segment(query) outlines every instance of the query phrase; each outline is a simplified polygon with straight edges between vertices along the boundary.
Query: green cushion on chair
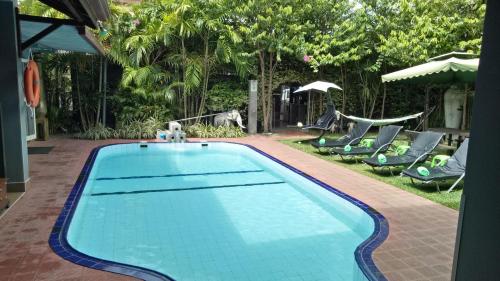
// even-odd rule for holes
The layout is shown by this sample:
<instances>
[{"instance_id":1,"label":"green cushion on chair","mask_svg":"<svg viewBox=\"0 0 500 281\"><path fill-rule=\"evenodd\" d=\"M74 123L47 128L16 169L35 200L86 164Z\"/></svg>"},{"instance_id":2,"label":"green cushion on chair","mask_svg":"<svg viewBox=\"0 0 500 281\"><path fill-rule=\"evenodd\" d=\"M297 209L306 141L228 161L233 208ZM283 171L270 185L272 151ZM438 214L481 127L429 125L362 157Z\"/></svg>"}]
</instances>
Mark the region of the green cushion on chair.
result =
<instances>
[{"instance_id":1,"label":"green cushion on chair","mask_svg":"<svg viewBox=\"0 0 500 281\"><path fill-rule=\"evenodd\" d=\"M318 143L319 143L320 146L323 146L326 142L325 138L321 138Z\"/></svg>"},{"instance_id":2,"label":"green cushion on chair","mask_svg":"<svg viewBox=\"0 0 500 281\"><path fill-rule=\"evenodd\" d=\"M433 168L437 166L439 166L441 167L445 165L447 161L450 157L451 156L445 155L437 155L435 156L434 156L431 163L431 167Z\"/></svg>"},{"instance_id":3,"label":"green cushion on chair","mask_svg":"<svg viewBox=\"0 0 500 281\"><path fill-rule=\"evenodd\" d=\"M402 155L406 153L406 151L411 147L407 145L400 145L398 146L397 146L396 150L396 154L398 155Z\"/></svg>"},{"instance_id":4,"label":"green cushion on chair","mask_svg":"<svg viewBox=\"0 0 500 281\"><path fill-rule=\"evenodd\" d=\"M424 176L426 177L430 175L430 171L425 167L421 166L417 168L417 171L419 175Z\"/></svg>"},{"instance_id":5,"label":"green cushion on chair","mask_svg":"<svg viewBox=\"0 0 500 281\"><path fill-rule=\"evenodd\" d=\"M362 141L361 139L360 146L369 148L372 147L375 141L375 139L363 139Z\"/></svg>"},{"instance_id":6,"label":"green cushion on chair","mask_svg":"<svg viewBox=\"0 0 500 281\"><path fill-rule=\"evenodd\" d=\"M377 157L378 162L382 164L387 162L387 159L385 155L383 154L379 154Z\"/></svg>"}]
</instances>

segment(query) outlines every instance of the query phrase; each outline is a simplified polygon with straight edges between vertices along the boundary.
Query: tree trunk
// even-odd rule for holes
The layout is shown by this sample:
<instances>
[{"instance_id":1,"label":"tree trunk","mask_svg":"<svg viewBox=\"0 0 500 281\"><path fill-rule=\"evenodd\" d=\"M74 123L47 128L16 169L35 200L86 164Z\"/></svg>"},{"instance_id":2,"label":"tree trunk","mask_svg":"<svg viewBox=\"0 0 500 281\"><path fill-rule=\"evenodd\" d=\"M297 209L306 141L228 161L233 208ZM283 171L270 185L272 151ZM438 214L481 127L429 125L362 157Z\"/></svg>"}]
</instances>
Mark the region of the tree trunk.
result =
<instances>
[{"instance_id":1,"label":"tree trunk","mask_svg":"<svg viewBox=\"0 0 500 281\"><path fill-rule=\"evenodd\" d=\"M429 98L430 90L430 86L426 86L425 91L425 96L424 113L424 120L423 129L424 131L428 129L429 113L429 102L430 96Z\"/></svg>"},{"instance_id":2,"label":"tree trunk","mask_svg":"<svg viewBox=\"0 0 500 281\"><path fill-rule=\"evenodd\" d=\"M188 118L187 105L187 92L188 94L186 83L186 68L187 58L185 45L184 40L184 38L181 38L182 58L183 78L183 102L184 118Z\"/></svg>"},{"instance_id":3,"label":"tree trunk","mask_svg":"<svg viewBox=\"0 0 500 281\"><path fill-rule=\"evenodd\" d=\"M259 50L259 60L261 76L260 87L261 85L261 102L263 117L263 128L264 132L269 132L268 116L266 108L267 108L266 103L267 105L266 92L266 79L265 70L266 72L265 65L265 54L263 50Z\"/></svg>"},{"instance_id":4,"label":"tree trunk","mask_svg":"<svg viewBox=\"0 0 500 281\"><path fill-rule=\"evenodd\" d=\"M267 106L268 116L269 120L268 121L271 125L273 116L272 111L273 110L272 103L272 93L273 89L272 85L273 81L273 74L274 70L273 65L274 61L273 60L273 53L269 53L269 73L268 80L267 99Z\"/></svg>"},{"instance_id":5,"label":"tree trunk","mask_svg":"<svg viewBox=\"0 0 500 281\"><path fill-rule=\"evenodd\" d=\"M93 125L94 127L98 125L100 119L101 105L101 99L99 96L97 108L96 117L94 121L94 125Z\"/></svg>"},{"instance_id":6,"label":"tree trunk","mask_svg":"<svg viewBox=\"0 0 500 281\"><path fill-rule=\"evenodd\" d=\"M78 71L75 72L76 82L76 90L78 99L78 103L80 118L81 123L84 131L87 131L88 128L86 120L84 116L84 112L83 111L81 95L80 90L79 78Z\"/></svg>"},{"instance_id":7,"label":"tree trunk","mask_svg":"<svg viewBox=\"0 0 500 281\"><path fill-rule=\"evenodd\" d=\"M380 83L375 81L374 83L373 92L373 96L368 96L369 100L371 100L371 105L370 112L368 118L372 119L374 111L379 93L380 93ZM367 78L367 82L368 84L368 80Z\"/></svg>"},{"instance_id":8,"label":"tree trunk","mask_svg":"<svg viewBox=\"0 0 500 281\"><path fill-rule=\"evenodd\" d=\"M373 97L370 111L368 119L369 118L370 120L373 116L374 110L376 103L378 95L379 89L374 89L375 92Z\"/></svg>"},{"instance_id":9,"label":"tree trunk","mask_svg":"<svg viewBox=\"0 0 500 281\"><path fill-rule=\"evenodd\" d=\"M209 40L208 32L207 34L204 38L204 43L205 47L204 54L204 78L202 91L200 105L199 105L197 117L196 122L199 122L200 117L203 113L203 112L205 105L206 97L208 89L209 76L210 72L209 57Z\"/></svg>"}]
</instances>

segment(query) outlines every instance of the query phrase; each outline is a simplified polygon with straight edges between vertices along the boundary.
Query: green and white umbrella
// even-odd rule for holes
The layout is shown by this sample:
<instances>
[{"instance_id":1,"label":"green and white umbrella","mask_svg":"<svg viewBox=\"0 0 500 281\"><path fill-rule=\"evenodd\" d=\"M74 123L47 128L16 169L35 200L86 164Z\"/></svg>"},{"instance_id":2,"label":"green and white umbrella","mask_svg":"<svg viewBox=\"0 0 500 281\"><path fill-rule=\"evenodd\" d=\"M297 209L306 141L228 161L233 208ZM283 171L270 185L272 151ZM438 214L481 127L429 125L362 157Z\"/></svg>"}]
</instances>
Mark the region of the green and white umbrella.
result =
<instances>
[{"instance_id":1,"label":"green and white umbrella","mask_svg":"<svg viewBox=\"0 0 500 281\"><path fill-rule=\"evenodd\" d=\"M399 81L414 84L434 84L457 83L475 83L479 62L479 58L469 59L463 59L452 57L445 60L432 61L388 74L382 75L382 82L388 82Z\"/></svg>"},{"instance_id":2,"label":"green and white umbrella","mask_svg":"<svg viewBox=\"0 0 500 281\"><path fill-rule=\"evenodd\" d=\"M429 62L391 73L382 75L382 82L389 82L398 81L403 83L418 84L423 84L428 86L442 84L466 84L464 94L467 95L467 84L474 83L476 79L479 63L479 58L474 58L470 59L456 58L459 56L475 56L475 55L464 53L453 52L451 53L442 55L431 59ZM464 99L463 110L462 129L465 129L467 98ZM429 88L426 88L426 112L429 106L428 103Z\"/></svg>"}]
</instances>

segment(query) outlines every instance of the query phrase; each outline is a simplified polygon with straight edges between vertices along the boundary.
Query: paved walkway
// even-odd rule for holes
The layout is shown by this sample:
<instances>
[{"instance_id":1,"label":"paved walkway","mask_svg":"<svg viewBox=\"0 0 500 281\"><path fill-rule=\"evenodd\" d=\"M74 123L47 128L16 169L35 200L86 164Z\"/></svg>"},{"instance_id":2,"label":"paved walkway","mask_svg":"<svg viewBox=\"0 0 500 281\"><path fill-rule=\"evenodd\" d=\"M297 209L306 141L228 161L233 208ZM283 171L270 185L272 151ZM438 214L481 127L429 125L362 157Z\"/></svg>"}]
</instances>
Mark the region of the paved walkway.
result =
<instances>
[{"instance_id":1,"label":"paved walkway","mask_svg":"<svg viewBox=\"0 0 500 281\"><path fill-rule=\"evenodd\" d=\"M231 141L235 141L250 144L366 203L379 211L389 220L390 230L389 238L373 253L375 262L389 280L416 280L449 281L451 277L451 269L458 212L334 164L296 150L264 136L255 136ZM60 258L51 251L47 242L50 231L91 149L99 145L120 141L89 141L58 138L45 142L34 142L32 146L56 146L49 155L29 155L32 180L27 193L0 218L0 280L49 280L53 281L68 280L132 280L131 278L95 270L75 265Z\"/></svg>"}]
</instances>

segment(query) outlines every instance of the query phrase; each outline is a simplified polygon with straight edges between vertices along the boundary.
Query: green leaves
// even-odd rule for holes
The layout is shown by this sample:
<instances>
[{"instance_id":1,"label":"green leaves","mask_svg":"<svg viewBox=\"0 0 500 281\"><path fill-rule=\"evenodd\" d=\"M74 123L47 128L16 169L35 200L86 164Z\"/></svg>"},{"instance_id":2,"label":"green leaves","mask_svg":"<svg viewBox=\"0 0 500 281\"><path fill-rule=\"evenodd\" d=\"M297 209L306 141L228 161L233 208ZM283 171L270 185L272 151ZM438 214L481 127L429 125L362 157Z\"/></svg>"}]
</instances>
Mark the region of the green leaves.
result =
<instances>
[{"instance_id":1,"label":"green leaves","mask_svg":"<svg viewBox=\"0 0 500 281\"><path fill-rule=\"evenodd\" d=\"M240 110L244 108L248 102L248 98L246 90L246 85L240 83L228 82L220 82L212 87L208 92L207 101L207 108L212 111L217 112L227 111L231 110L236 109Z\"/></svg>"},{"instance_id":2,"label":"green leaves","mask_svg":"<svg viewBox=\"0 0 500 281\"><path fill-rule=\"evenodd\" d=\"M389 12L382 22L386 32L379 32L380 44L376 50L384 55L391 65L408 65L422 62L433 56L453 51L460 50L479 53L482 30L482 20L484 16L484 6L478 1L464 1L460 0L442 1L424 1L410 0L401 2L400 11L395 10ZM477 6L474 10L469 5Z\"/></svg>"},{"instance_id":3,"label":"green leaves","mask_svg":"<svg viewBox=\"0 0 500 281\"><path fill-rule=\"evenodd\" d=\"M234 12L230 14L231 20L244 38L244 43L250 48L275 53L279 60L279 54L284 53L288 53L293 54L298 48L303 41L305 27L307 23L301 16L302 1L296 0L280 1L273 0L269 1L226 1L226 5L229 5Z\"/></svg>"},{"instance_id":4,"label":"green leaves","mask_svg":"<svg viewBox=\"0 0 500 281\"><path fill-rule=\"evenodd\" d=\"M239 126L221 126L217 127L200 123L197 124L187 127L186 130L188 137L201 138L232 138L243 137L246 135Z\"/></svg>"},{"instance_id":5,"label":"green leaves","mask_svg":"<svg viewBox=\"0 0 500 281\"><path fill-rule=\"evenodd\" d=\"M407 66L424 61L432 56L460 49L477 53L480 49L484 6L480 0L355 0L148 0L130 9L114 9L113 20L108 23L111 36L104 39L109 56L125 68L121 86L128 91L140 95L163 95L173 97L171 101L188 111L188 104L193 103L202 108L192 108L193 112L204 112L207 95L213 85L212 76L236 80L250 75L260 79L261 107L270 112L272 91L278 80L287 83L275 74L288 70L310 77L340 81L346 88L342 95L344 105L353 109L360 108L367 114L376 108L376 97L380 87L380 75L382 70ZM308 68L320 74L304 73L304 68ZM348 101L349 90L353 92Z\"/></svg>"},{"instance_id":6,"label":"green leaves","mask_svg":"<svg viewBox=\"0 0 500 281\"><path fill-rule=\"evenodd\" d=\"M184 79L184 87L185 87L190 90L199 87L202 79L202 73L203 69L202 64L200 59L195 57L191 57L193 58L188 59L185 76Z\"/></svg>"}]
</instances>

